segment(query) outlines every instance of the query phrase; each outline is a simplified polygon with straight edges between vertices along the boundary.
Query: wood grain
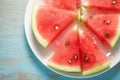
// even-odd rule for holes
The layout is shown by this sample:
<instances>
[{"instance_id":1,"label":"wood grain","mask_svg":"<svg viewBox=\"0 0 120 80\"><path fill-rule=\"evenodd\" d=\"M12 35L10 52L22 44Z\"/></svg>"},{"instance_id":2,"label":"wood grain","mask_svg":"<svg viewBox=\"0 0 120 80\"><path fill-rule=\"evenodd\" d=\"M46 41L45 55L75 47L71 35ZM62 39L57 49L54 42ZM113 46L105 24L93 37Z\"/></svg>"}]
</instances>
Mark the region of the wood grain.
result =
<instances>
[{"instance_id":1,"label":"wood grain","mask_svg":"<svg viewBox=\"0 0 120 80\"><path fill-rule=\"evenodd\" d=\"M29 0L0 0L0 80L87 80L85 79L75 79L69 78L62 76L59 75L53 72L48 69L43 65L38 60L34 55L29 47L28 43L27 43L24 31L24 14L26 5L28 1ZM120 65L119 63L116 67L111 70L107 72L102 75L92 78L88 79L91 80L116 80L120 79Z\"/></svg>"}]
</instances>

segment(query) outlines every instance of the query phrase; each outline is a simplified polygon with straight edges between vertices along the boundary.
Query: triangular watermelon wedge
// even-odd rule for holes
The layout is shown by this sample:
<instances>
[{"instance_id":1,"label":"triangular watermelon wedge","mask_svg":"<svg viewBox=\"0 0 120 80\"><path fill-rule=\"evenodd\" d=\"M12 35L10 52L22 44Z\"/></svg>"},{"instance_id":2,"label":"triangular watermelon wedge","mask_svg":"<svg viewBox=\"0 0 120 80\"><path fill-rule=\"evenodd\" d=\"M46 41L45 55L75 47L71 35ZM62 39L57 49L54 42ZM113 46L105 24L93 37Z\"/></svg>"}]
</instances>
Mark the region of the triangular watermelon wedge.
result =
<instances>
[{"instance_id":1,"label":"triangular watermelon wedge","mask_svg":"<svg viewBox=\"0 0 120 80\"><path fill-rule=\"evenodd\" d=\"M110 47L114 47L114 46L118 40L120 35L120 15L116 14L99 14L97 15L87 16L83 16L82 19L86 25L88 27L97 35L102 42L106 44L107 43Z\"/></svg>"},{"instance_id":2,"label":"triangular watermelon wedge","mask_svg":"<svg viewBox=\"0 0 120 80\"><path fill-rule=\"evenodd\" d=\"M81 0L45 0L45 2L49 5L53 6L60 9L70 10L74 11L78 9L80 9L81 5Z\"/></svg>"},{"instance_id":3,"label":"triangular watermelon wedge","mask_svg":"<svg viewBox=\"0 0 120 80\"><path fill-rule=\"evenodd\" d=\"M92 8L96 8L102 10L116 11L118 11L116 12L120 11L120 0L86 0L88 1L84 3L84 7L91 9Z\"/></svg>"},{"instance_id":4,"label":"triangular watermelon wedge","mask_svg":"<svg viewBox=\"0 0 120 80\"><path fill-rule=\"evenodd\" d=\"M88 30L84 31L83 31L79 29L79 39L80 45L79 50L80 48L80 53L81 59L80 57L81 61L80 59L82 74L83 76L90 75L97 73L109 67L110 64L107 57L106 56L99 48L96 43L95 39Z\"/></svg>"},{"instance_id":5,"label":"triangular watermelon wedge","mask_svg":"<svg viewBox=\"0 0 120 80\"><path fill-rule=\"evenodd\" d=\"M79 72L81 71L80 67L80 63L79 48L79 43L78 30L76 25L66 36L63 40L58 48L48 62L48 66L49 66L55 69L67 72Z\"/></svg>"},{"instance_id":6,"label":"triangular watermelon wedge","mask_svg":"<svg viewBox=\"0 0 120 80\"><path fill-rule=\"evenodd\" d=\"M73 22L76 17L76 13L75 13L71 11L62 10L54 8L49 6L50 7L45 6L41 6L41 7L37 5L35 5L33 6L32 17L32 26L33 32L37 40L42 46L46 48L59 34Z\"/></svg>"}]
</instances>

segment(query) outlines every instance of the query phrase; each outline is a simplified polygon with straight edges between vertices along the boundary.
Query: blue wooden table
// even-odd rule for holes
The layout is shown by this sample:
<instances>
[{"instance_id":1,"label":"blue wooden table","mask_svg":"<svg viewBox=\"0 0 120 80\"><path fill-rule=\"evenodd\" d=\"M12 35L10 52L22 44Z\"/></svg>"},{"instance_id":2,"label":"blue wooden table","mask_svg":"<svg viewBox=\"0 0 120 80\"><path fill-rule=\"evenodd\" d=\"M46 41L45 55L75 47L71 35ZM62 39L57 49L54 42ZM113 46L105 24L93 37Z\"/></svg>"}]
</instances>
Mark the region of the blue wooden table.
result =
<instances>
[{"instance_id":1,"label":"blue wooden table","mask_svg":"<svg viewBox=\"0 0 120 80\"><path fill-rule=\"evenodd\" d=\"M86 79L75 79L62 76L55 73L46 68L35 56L31 50L28 44L25 36L24 27L24 16L25 10L28 0L0 0L0 80L88 80ZM120 78L120 64L114 67L114 68L107 72L101 75L94 77L88 79L90 80L119 80Z\"/></svg>"}]
</instances>

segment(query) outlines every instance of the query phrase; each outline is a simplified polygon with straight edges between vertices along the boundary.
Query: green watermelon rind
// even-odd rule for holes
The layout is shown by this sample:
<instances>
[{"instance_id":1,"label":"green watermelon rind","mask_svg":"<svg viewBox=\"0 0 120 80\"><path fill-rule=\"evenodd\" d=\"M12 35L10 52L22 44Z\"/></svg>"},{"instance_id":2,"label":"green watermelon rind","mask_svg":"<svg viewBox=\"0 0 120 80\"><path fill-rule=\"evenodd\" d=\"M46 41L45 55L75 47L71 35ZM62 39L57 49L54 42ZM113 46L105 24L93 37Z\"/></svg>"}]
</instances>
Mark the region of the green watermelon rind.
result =
<instances>
[{"instance_id":1,"label":"green watermelon rind","mask_svg":"<svg viewBox=\"0 0 120 80\"><path fill-rule=\"evenodd\" d=\"M69 72L81 72L80 66L71 66L73 67L67 66L63 66L59 64L55 64L53 61L49 61L47 65L50 67L60 71Z\"/></svg>"},{"instance_id":2,"label":"green watermelon rind","mask_svg":"<svg viewBox=\"0 0 120 80\"><path fill-rule=\"evenodd\" d=\"M89 70L85 71L82 72L82 75L85 76L94 74L102 71L110 67L110 62L105 62L105 63L98 65Z\"/></svg>"},{"instance_id":3,"label":"green watermelon rind","mask_svg":"<svg viewBox=\"0 0 120 80\"><path fill-rule=\"evenodd\" d=\"M120 14L119 16L119 22L117 32L116 36L113 40L110 45L113 47L115 47L116 43L119 41L120 35Z\"/></svg>"},{"instance_id":4,"label":"green watermelon rind","mask_svg":"<svg viewBox=\"0 0 120 80\"><path fill-rule=\"evenodd\" d=\"M59 64L53 63L55 62L51 59L50 59L47 64L48 66L54 69L66 72L81 72L81 70L80 66L70 66L72 65L68 66L63 66ZM78 32L78 28L77 25L75 25L72 30L76 31L77 32Z\"/></svg>"},{"instance_id":5,"label":"green watermelon rind","mask_svg":"<svg viewBox=\"0 0 120 80\"><path fill-rule=\"evenodd\" d=\"M37 6L33 5L32 11L32 15L31 19L32 23L32 29L35 37L38 42L45 48L47 48L48 44L48 41L43 38L37 29L36 23L34 22L36 22L35 17L36 13L39 8L39 6Z\"/></svg>"}]
</instances>

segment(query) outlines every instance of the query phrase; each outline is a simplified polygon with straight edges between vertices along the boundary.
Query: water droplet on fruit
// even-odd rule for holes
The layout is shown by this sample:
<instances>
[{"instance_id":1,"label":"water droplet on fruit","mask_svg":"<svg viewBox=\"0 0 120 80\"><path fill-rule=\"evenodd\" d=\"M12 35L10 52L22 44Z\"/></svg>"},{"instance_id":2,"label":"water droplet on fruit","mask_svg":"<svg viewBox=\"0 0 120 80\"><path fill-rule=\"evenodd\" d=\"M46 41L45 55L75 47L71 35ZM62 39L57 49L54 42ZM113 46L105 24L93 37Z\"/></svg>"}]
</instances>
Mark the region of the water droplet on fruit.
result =
<instances>
[{"instance_id":1,"label":"water droplet on fruit","mask_svg":"<svg viewBox=\"0 0 120 80\"><path fill-rule=\"evenodd\" d=\"M109 20L107 20L103 23L107 24L111 24L111 21Z\"/></svg>"},{"instance_id":2,"label":"water droplet on fruit","mask_svg":"<svg viewBox=\"0 0 120 80\"><path fill-rule=\"evenodd\" d=\"M86 56L84 56L84 60L86 63L89 59L89 58L86 54Z\"/></svg>"},{"instance_id":3,"label":"water droplet on fruit","mask_svg":"<svg viewBox=\"0 0 120 80\"><path fill-rule=\"evenodd\" d=\"M66 61L70 64L72 64L72 61L70 60Z\"/></svg>"},{"instance_id":4,"label":"water droplet on fruit","mask_svg":"<svg viewBox=\"0 0 120 80\"><path fill-rule=\"evenodd\" d=\"M110 38L110 34L109 33L105 33L105 35L103 35L107 38Z\"/></svg>"},{"instance_id":5,"label":"water droplet on fruit","mask_svg":"<svg viewBox=\"0 0 120 80\"><path fill-rule=\"evenodd\" d=\"M67 40L65 43L66 46L69 46L70 44L69 40L68 42Z\"/></svg>"},{"instance_id":6,"label":"water droplet on fruit","mask_svg":"<svg viewBox=\"0 0 120 80\"><path fill-rule=\"evenodd\" d=\"M78 9L80 8L80 3L76 3L77 10Z\"/></svg>"},{"instance_id":7,"label":"water droplet on fruit","mask_svg":"<svg viewBox=\"0 0 120 80\"><path fill-rule=\"evenodd\" d=\"M55 26L55 29L58 30L59 28L59 26Z\"/></svg>"},{"instance_id":8,"label":"water droplet on fruit","mask_svg":"<svg viewBox=\"0 0 120 80\"><path fill-rule=\"evenodd\" d=\"M118 3L118 1L117 0L113 0L112 3L114 5Z\"/></svg>"},{"instance_id":9,"label":"water droplet on fruit","mask_svg":"<svg viewBox=\"0 0 120 80\"><path fill-rule=\"evenodd\" d=\"M75 53L73 56L76 61L78 59L78 55Z\"/></svg>"}]
</instances>

